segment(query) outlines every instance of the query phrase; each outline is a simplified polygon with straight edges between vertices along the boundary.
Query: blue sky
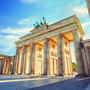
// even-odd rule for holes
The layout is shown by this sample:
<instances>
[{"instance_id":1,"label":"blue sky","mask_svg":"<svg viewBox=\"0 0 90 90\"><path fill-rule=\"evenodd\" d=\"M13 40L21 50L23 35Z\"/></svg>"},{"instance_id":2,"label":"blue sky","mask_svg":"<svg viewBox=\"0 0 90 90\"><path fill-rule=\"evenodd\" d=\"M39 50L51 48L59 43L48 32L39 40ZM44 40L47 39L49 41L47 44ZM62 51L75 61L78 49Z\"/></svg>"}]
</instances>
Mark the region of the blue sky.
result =
<instances>
[{"instance_id":1,"label":"blue sky","mask_svg":"<svg viewBox=\"0 0 90 90\"><path fill-rule=\"evenodd\" d=\"M86 4L86 0L0 0L0 53L4 54L13 55L15 54L15 44L13 42L17 40L18 40L19 37L24 35L30 32L30 30L34 28L33 24L37 21L38 21L43 17L41 16L45 16L47 19L48 24L50 24L58 21L68 17L75 14L77 15L85 33L84 39L86 39L90 38L90 34L89 36L90 30L90 21L88 13ZM74 51L73 48L73 43L72 46L72 52Z\"/></svg>"}]
</instances>

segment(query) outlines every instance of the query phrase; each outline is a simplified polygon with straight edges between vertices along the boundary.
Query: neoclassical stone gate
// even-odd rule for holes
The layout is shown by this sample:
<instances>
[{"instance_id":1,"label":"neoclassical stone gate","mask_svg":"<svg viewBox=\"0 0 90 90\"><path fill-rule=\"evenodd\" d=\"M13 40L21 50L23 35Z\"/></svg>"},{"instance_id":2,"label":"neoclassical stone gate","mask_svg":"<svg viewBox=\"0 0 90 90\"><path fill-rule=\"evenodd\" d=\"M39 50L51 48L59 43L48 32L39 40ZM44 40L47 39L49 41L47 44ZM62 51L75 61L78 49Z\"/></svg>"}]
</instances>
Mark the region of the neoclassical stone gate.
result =
<instances>
[{"instance_id":1,"label":"neoclassical stone gate","mask_svg":"<svg viewBox=\"0 0 90 90\"><path fill-rule=\"evenodd\" d=\"M84 65L81 53L81 48L80 43L83 39L84 32L76 15L74 15L65 19L50 25L47 25L47 24L40 27L34 29L28 34L19 38L19 40L15 42L16 46L15 64L14 65L14 73L19 74L33 74L38 75L36 74L51 75L71 75L73 74L72 67L72 63L70 49L70 43L74 41L75 53L77 65L78 75L83 75L87 74L85 72Z\"/></svg>"}]
</instances>

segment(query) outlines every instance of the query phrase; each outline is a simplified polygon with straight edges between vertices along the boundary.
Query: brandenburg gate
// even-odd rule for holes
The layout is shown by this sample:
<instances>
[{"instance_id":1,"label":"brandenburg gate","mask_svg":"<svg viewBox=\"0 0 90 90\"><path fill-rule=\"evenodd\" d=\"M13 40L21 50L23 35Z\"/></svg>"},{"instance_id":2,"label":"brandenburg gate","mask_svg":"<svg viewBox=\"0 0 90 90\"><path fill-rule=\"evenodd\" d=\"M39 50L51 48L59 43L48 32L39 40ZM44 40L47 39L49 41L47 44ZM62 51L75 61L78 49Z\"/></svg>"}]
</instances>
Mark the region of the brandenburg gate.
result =
<instances>
[{"instance_id":1,"label":"brandenburg gate","mask_svg":"<svg viewBox=\"0 0 90 90\"><path fill-rule=\"evenodd\" d=\"M15 74L26 74L43 75L56 75L60 76L67 75L71 75L73 74L72 65L71 55L70 48L70 43L73 42L74 42L75 52L77 67L78 75L84 75L88 73L85 70L86 67L84 62L83 60L82 53L82 48L80 42L83 40L84 32L78 19L75 14L72 16L65 19L52 24L51 25L45 24L30 31L30 33L24 36L20 37L18 41L15 42L16 46L16 53L15 57L14 68L13 70Z\"/></svg>"}]
</instances>

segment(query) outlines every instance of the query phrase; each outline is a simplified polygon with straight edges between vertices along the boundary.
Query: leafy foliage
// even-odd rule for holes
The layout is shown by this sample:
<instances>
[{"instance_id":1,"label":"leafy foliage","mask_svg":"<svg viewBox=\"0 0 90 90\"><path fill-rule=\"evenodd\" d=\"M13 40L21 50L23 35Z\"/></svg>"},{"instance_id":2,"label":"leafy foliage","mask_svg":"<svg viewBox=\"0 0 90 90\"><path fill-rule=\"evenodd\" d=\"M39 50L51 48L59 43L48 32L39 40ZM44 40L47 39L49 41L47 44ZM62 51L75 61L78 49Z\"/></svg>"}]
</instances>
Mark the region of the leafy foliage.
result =
<instances>
[{"instance_id":1,"label":"leafy foliage","mask_svg":"<svg viewBox=\"0 0 90 90\"><path fill-rule=\"evenodd\" d=\"M72 62L72 65L73 71L77 71L77 66L75 62Z\"/></svg>"}]
</instances>

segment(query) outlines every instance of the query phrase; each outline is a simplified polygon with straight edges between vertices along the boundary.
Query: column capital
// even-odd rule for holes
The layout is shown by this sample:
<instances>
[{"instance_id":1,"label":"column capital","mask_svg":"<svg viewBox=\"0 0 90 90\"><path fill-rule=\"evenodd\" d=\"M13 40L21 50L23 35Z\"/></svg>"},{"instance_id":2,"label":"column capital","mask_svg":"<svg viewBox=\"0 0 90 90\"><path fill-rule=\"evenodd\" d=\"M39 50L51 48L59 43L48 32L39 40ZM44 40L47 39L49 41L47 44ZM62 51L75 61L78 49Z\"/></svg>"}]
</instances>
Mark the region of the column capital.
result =
<instances>
[{"instance_id":1,"label":"column capital","mask_svg":"<svg viewBox=\"0 0 90 90\"><path fill-rule=\"evenodd\" d=\"M70 32L79 31L77 29L73 30Z\"/></svg>"},{"instance_id":2,"label":"column capital","mask_svg":"<svg viewBox=\"0 0 90 90\"><path fill-rule=\"evenodd\" d=\"M22 45L22 47L25 47L25 45Z\"/></svg>"},{"instance_id":3,"label":"column capital","mask_svg":"<svg viewBox=\"0 0 90 90\"><path fill-rule=\"evenodd\" d=\"M45 37L44 42L47 42L49 40L46 38Z\"/></svg>"},{"instance_id":4,"label":"column capital","mask_svg":"<svg viewBox=\"0 0 90 90\"><path fill-rule=\"evenodd\" d=\"M56 35L58 38L58 36L62 37L64 35L61 34Z\"/></svg>"},{"instance_id":5,"label":"column capital","mask_svg":"<svg viewBox=\"0 0 90 90\"><path fill-rule=\"evenodd\" d=\"M33 42L30 42L30 44L33 44Z\"/></svg>"},{"instance_id":6,"label":"column capital","mask_svg":"<svg viewBox=\"0 0 90 90\"><path fill-rule=\"evenodd\" d=\"M86 48L90 48L87 46L83 47Z\"/></svg>"},{"instance_id":7,"label":"column capital","mask_svg":"<svg viewBox=\"0 0 90 90\"><path fill-rule=\"evenodd\" d=\"M30 43L30 46L33 46L34 44L34 42Z\"/></svg>"},{"instance_id":8,"label":"column capital","mask_svg":"<svg viewBox=\"0 0 90 90\"><path fill-rule=\"evenodd\" d=\"M20 47L16 47L16 50L20 49L18 48Z\"/></svg>"}]
</instances>

